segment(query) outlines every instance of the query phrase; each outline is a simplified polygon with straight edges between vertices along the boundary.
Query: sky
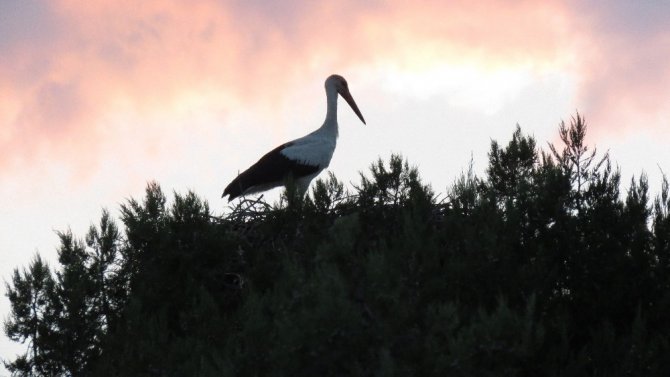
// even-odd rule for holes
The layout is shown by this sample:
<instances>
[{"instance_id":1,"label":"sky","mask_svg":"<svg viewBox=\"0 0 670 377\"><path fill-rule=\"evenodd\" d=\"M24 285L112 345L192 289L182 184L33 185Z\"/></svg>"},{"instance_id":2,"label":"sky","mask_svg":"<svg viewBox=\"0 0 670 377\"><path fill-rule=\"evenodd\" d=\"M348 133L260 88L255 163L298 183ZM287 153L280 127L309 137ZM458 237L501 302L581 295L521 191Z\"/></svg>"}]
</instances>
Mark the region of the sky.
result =
<instances>
[{"instance_id":1,"label":"sky","mask_svg":"<svg viewBox=\"0 0 670 377\"><path fill-rule=\"evenodd\" d=\"M368 124L363 126L343 100L339 108L340 138L329 170L350 186L373 161L401 152L437 193L444 193L471 161L477 174L484 174L491 140L507 143L517 124L545 150L549 141L558 145L558 125L578 112L588 120L588 144L610 155L621 170L624 185L645 171L654 196L661 187L661 171L670 172L670 23L670 2L613 0L532 1L514 0L454 1L342 0L335 2L250 0L157 1L105 0L0 0L0 225L0 276L7 282L14 268L27 266L37 252L56 267L57 231L70 229L81 238L105 207L118 216L119 205L131 197L140 198L148 181L157 181L167 194L192 190L208 201L215 214L225 212L228 202L219 198L226 183L276 145L308 133L320 126L325 116L324 78L335 72L344 76ZM25 347L10 340L0 335L0 358L11 359ZM10 314L4 283L0 288L0 320Z\"/></svg>"}]
</instances>

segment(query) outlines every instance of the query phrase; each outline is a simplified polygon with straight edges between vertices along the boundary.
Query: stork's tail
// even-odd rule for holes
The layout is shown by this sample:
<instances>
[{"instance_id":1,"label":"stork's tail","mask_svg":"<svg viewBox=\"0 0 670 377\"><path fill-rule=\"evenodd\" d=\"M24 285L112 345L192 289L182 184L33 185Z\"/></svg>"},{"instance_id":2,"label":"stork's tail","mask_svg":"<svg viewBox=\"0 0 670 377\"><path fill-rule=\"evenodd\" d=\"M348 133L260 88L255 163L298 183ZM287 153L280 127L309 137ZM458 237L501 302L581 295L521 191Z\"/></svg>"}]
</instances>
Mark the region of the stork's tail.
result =
<instances>
[{"instance_id":1,"label":"stork's tail","mask_svg":"<svg viewBox=\"0 0 670 377\"><path fill-rule=\"evenodd\" d=\"M236 198L240 196L244 190L240 181L240 176L237 176L224 190L222 196L222 198L229 194L228 200L229 202Z\"/></svg>"}]
</instances>

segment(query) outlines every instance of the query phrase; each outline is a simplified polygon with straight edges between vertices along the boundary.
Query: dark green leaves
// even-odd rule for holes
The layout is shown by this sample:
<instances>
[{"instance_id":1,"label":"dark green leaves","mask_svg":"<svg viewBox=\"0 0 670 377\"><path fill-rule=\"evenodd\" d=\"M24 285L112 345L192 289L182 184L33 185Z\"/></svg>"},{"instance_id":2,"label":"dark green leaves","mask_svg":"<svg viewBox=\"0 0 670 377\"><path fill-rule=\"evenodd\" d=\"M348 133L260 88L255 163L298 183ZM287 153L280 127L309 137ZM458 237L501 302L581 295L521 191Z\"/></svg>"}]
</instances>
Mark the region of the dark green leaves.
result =
<instances>
[{"instance_id":1,"label":"dark green leaves","mask_svg":"<svg viewBox=\"0 0 670 377\"><path fill-rule=\"evenodd\" d=\"M261 197L239 201L223 216L213 216L207 203L192 192L167 199L156 182L148 185L143 199L131 199L121 206L121 231L106 210L82 241L69 231L59 233L58 266L53 273L38 256L26 270L16 270L7 288L12 310L4 329L9 338L26 344L26 353L5 364L17 375L174 376L325 376L358 375L476 376L669 375L670 327L670 197L667 179L652 204L646 176L642 175L621 195L619 174L606 156L600 157L585 143L586 123L579 114L558 129L564 148L553 147L544 153L518 126L507 144L492 143L485 177L477 177L470 168L441 196L421 181L418 171L399 155L374 162L350 191L332 174L314 184L309 196L302 198L291 185L278 204L266 203Z\"/></svg>"}]
</instances>

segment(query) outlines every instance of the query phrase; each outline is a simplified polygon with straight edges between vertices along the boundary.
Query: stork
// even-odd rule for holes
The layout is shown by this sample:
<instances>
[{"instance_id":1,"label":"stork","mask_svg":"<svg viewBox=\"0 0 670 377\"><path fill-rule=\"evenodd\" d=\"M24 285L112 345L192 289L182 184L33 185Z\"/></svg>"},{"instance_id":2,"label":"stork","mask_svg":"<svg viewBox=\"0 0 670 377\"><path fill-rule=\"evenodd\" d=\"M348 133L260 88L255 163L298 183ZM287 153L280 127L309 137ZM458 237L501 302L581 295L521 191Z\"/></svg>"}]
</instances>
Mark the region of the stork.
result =
<instances>
[{"instance_id":1,"label":"stork","mask_svg":"<svg viewBox=\"0 0 670 377\"><path fill-rule=\"evenodd\" d=\"M344 98L364 125L365 121L349 90L347 82L342 76L334 74L328 77L325 82L325 87L327 102L327 109L325 121L321 127L305 136L280 145L263 156L254 164L235 178L223 191L222 198L229 194L228 202L242 195L257 193L284 185L288 177L292 177L301 196L306 192L311 181L323 170L328 167L334 152L338 135L337 110L338 93Z\"/></svg>"}]
</instances>

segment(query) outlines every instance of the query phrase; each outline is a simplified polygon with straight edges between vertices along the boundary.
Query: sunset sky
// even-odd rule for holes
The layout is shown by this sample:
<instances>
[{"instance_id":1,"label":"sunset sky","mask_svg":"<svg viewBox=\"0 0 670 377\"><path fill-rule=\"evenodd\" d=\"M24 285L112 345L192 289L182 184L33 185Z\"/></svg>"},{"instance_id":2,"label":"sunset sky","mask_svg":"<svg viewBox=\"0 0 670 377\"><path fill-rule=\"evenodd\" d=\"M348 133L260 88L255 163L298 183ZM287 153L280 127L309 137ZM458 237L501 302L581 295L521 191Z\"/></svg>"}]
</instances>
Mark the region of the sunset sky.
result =
<instances>
[{"instance_id":1,"label":"sunset sky","mask_svg":"<svg viewBox=\"0 0 670 377\"><path fill-rule=\"evenodd\" d=\"M472 159L476 173L484 174L491 139L507 143L517 123L545 149L548 141L557 143L557 125L579 111L589 122L589 144L609 153L621 169L625 190L631 177L647 172L653 197L661 186L661 172L670 170L670 2L617 0L567 1L365 1L341 0L336 2L248 0L159 1L101 0L0 0L0 255L0 275L7 281L15 267L27 266L37 251L55 267L57 240L56 231L69 229L81 237L106 207L117 216L119 204L131 197L140 197L148 181L156 180L168 195L192 189L208 201L215 214L225 211L227 203L220 199L223 186L275 145L306 134L321 125L325 116L324 79L333 72L344 76L368 124L364 126L342 100L339 110L340 140L329 170L349 184L376 159L397 151L418 167L425 181L442 194ZM25 347L9 341L0 336L0 358L12 358ZM0 320L9 315L4 283L0 288Z\"/></svg>"}]
</instances>

